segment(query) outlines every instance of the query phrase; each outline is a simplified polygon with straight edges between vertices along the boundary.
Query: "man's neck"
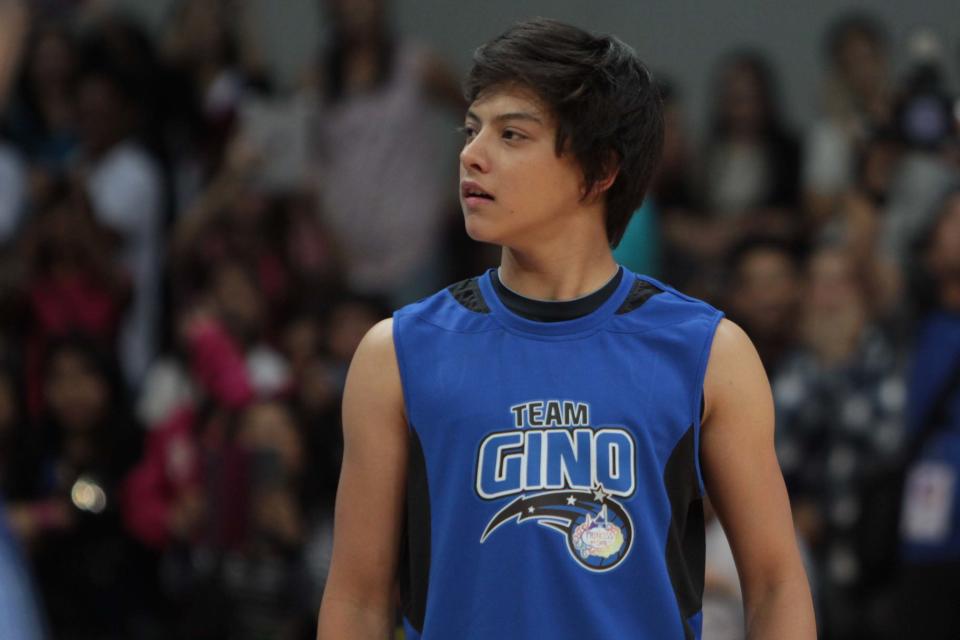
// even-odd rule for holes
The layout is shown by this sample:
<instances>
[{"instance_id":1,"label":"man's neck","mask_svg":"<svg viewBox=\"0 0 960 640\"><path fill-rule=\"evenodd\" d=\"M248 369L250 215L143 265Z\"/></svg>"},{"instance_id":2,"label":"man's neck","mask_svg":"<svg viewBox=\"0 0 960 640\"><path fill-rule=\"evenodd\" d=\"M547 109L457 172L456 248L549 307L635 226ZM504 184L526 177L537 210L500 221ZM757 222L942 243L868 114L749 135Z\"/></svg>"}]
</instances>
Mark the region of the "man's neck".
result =
<instances>
[{"instance_id":1,"label":"man's neck","mask_svg":"<svg viewBox=\"0 0 960 640\"><path fill-rule=\"evenodd\" d=\"M591 251L572 251L568 253L549 255L522 252L509 247L503 247L499 275L501 282L512 291L531 299L556 301L576 299L594 292L601 288L616 275L618 267L608 246L604 245Z\"/></svg>"}]
</instances>

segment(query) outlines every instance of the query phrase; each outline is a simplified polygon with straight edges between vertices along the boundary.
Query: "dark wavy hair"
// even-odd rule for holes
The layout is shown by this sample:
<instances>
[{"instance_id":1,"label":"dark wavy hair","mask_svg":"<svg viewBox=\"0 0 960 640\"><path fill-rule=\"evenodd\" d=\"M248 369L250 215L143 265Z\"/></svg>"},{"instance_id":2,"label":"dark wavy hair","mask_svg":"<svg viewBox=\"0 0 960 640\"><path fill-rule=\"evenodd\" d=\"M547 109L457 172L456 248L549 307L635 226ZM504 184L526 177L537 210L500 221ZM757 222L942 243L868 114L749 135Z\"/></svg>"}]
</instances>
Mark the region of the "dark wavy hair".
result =
<instances>
[{"instance_id":1,"label":"dark wavy hair","mask_svg":"<svg viewBox=\"0 0 960 640\"><path fill-rule=\"evenodd\" d=\"M722 57L714 72L713 87L714 104L711 125L711 138L719 138L728 134L730 127L722 107L728 74L736 70L743 70L750 75L758 90L763 113L762 133L772 140L778 141L788 136L780 103L776 72L769 59L760 51L752 49L742 49L729 52Z\"/></svg>"},{"instance_id":2,"label":"dark wavy hair","mask_svg":"<svg viewBox=\"0 0 960 640\"><path fill-rule=\"evenodd\" d=\"M516 25L498 37L478 48L473 55L473 65L465 81L464 91L467 101L472 103L484 93L504 87L518 86L531 90L548 109L557 122L556 152L558 156L570 152L582 169L587 194L616 168L616 178L605 194L607 236L612 247L619 243L632 214L641 204L660 158L663 142L663 120L661 99L652 75L630 47L611 35L597 35L558 21L537 18Z\"/></svg>"}]
</instances>

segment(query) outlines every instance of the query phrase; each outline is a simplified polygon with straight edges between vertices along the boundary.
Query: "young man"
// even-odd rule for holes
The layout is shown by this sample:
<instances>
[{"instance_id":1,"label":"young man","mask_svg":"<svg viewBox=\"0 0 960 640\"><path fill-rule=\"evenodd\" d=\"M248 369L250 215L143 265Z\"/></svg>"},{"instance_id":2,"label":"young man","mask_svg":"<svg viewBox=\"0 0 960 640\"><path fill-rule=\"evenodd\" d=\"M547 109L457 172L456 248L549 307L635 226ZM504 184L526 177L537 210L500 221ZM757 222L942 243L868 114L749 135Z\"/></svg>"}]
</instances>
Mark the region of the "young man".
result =
<instances>
[{"instance_id":1,"label":"young man","mask_svg":"<svg viewBox=\"0 0 960 640\"><path fill-rule=\"evenodd\" d=\"M345 456L336 510L334 556L319 619L319 639L386 639L393 628L397 574L407 630L425 639L626 638L699 638L704 553L702 497L708 493L730 539L740 572L750 638L813 638L814 626L810 594L795 542L788 502L773 448L773 407L763 368L746 335L709 306L617 266L611 254L654 171L662 140L660 105L649 73L625 44L556 22L537 20L518 25L478 50L467 83L466 141L461 154L461 200L470 237L502 246L501 267L406 307L370 331L354 355L344 398Z\"/></svg>"}]
</instances>

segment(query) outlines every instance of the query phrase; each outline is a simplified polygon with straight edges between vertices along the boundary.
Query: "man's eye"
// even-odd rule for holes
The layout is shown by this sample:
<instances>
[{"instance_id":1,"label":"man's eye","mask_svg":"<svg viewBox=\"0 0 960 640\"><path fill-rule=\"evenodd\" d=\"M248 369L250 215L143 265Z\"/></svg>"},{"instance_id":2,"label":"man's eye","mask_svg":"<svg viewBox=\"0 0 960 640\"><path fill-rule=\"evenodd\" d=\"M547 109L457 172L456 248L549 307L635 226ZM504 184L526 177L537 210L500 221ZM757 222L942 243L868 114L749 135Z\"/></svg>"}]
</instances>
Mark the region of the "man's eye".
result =
<instances>
[{"instance_id":1,"label":"man's eye","mask_svg":"<svg viewBox=\"0 0 960 640\"><path fill-rule=\"evenodd\" d=\"M463 134L465 138L470 139L474 137L477 133L475 128L471 125L465 125L458 128L458 131Z\"/></svg>"},{"instance_id":2,"label":"man's eye","mask_svg":"<svg viewBox=\"0 0 960 640\"><path fill-rule=\"evenodd\" d=\"M502 135L503 139L508 140L519 140L527 138L522 134L513 130L508 129L503 131Z\"/></svg>"}]
</instances>

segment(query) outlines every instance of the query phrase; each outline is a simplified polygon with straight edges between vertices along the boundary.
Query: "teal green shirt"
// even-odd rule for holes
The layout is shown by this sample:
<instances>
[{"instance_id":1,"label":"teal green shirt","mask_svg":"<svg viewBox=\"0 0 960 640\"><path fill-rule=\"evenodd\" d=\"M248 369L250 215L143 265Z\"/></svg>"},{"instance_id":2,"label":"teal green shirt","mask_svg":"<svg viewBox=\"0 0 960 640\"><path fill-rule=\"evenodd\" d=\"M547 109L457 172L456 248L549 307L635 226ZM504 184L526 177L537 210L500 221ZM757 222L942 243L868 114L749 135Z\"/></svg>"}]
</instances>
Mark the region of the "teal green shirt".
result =
<instances>
[{"instance_id":1,"label":"teal green shirt","mask_svg":"<svg viewBox=\"0 0 960 640\"><path fill-rule=\"evenodd\" d=\"M656 218L656 207L648 198L633 215L620 243L613 253L615 260L632 271L656 277L659 273L660 261L660 236Z\"/></svg>"}]
</instances>

